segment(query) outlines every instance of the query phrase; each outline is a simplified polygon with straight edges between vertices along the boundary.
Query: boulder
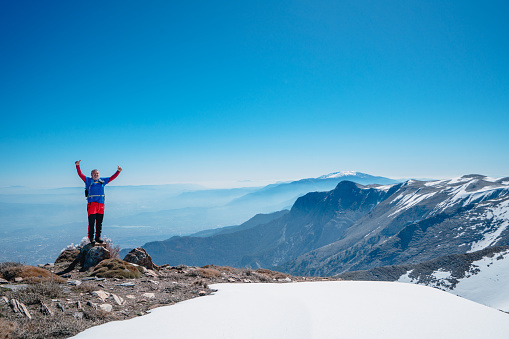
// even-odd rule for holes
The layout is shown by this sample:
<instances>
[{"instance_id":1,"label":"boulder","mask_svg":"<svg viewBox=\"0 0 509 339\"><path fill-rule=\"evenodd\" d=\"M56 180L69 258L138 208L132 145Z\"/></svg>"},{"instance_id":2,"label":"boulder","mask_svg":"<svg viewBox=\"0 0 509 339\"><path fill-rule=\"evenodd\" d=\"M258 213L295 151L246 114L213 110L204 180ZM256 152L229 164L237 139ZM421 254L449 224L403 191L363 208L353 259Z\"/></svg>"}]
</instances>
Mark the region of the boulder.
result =
<instances>
[{"instance_id":1,"label":"boulder","mask_svg":"<svg viewBox=\"0 0 509 339\"><path fill-rule=\"evenodd\" d=\"M79 254L80 252L80 250L75 248L70 248L72 249L66 249L60 253L60 254L55 261L55 263L67 262L71 262L74 261Z\"/></svg>"},{"instance_id":2,"label":"boulder","mask_svg":"<svg viewBox=\"0 0 509 339\"><path fill-rule=\"evenodd\" d=\"M124 261L136 264L137 265L145 267L148 269L153 270L159 270L159 267L153 263L152 259L145 249L139 247L132 250L125 256Z\"/></svg>"},{"instance_id":3,"label":"boulder","mask_svg":"<svg viewBox=\"0 0 509 339\"><path fill-rule=\"evenodd\" d=\"M86 244L82 249L80 254L82 257L83 262L82 267L82 271L86 271L91 268L96 266L100 262L106 259L110 259L111 255L109 250L102 246L93 246L90 244Z\"/></svg>"},{"instance_id":4,"label":"boulder","mask_svg":"<svg viewBox=\"0 0 509 339\"><path fill-rule=\"evenodd\" d=\"M92 267L96 266L100 262L111 257L110 251L106 248L106 244L98 244L88 243L88 244L80 248L79 252L75 258L72 262L67 268L60 272L55 274L59 275L65 278L67 273L71 272L77 264L81 265L80 271L86 271Z\"/></svg>"}]
</instances>

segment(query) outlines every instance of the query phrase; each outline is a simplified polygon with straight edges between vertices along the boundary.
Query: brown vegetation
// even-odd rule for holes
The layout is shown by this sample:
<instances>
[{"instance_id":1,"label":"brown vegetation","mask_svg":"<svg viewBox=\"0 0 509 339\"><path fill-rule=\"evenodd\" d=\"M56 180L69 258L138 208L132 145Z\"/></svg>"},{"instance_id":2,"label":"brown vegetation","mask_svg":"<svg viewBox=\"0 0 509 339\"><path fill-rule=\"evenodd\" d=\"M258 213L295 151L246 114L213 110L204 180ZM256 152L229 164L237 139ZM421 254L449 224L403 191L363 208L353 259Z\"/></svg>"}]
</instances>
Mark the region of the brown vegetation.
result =
<instances>
[{"instance_id":1,"label":"brown vegetation","mask_svg":"<svg viewBox=\"0 0 509 339\"><path fill-rule=\"evenodd\" d=\"M0 263L0 275L5 279L9 281L13 281L17 278L21 278L23 282L32 284L35 283L39 283L45 281L53 281L61 283L65 282L65 280L45 269L38 267L31 266L27 265L23 265L19 263Z\"/></svg>"},{"instance_id":2,"label":"brown vegetation","mask_svg":"<svg viewBox=\"0 0 509 339\"><path fill-rule=\"evenodd\" d=\"M22 281L32 284L40 283L46 281L61 283L65 282L65 280L58 276L43 268L25 265L23 267L19 276L24 279Z\"/></svg>"},{"instance_id":3,"label":"brown vegetation","mask_svg":"<svg viewBox=\"0 0 509 339\"><path fill-rule=\"evenodd\" d=\"M110 278L129 279L140 278L141 274L138 267L117 258L102 260L94 269L91 275L102 278Z\"/></svg>"}]
</instances>

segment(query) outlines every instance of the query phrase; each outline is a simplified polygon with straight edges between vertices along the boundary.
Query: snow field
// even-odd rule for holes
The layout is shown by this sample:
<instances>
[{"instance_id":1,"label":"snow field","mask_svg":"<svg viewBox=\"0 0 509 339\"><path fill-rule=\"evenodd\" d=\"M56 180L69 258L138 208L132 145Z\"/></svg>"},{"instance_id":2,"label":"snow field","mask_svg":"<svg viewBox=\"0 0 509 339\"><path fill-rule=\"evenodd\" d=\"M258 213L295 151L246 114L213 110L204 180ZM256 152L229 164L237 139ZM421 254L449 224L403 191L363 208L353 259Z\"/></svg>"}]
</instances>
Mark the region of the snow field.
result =
<instances>
[{"instance_id":1,"label":"snow field","mask_svg":"<svg viewBox=\"0 0 509 339\"><path fill-rule=\"evenodd\" d=\"M212 295L191 300L153 310L149 315L125 321L112 322L86 330L73 338L200 338L341 338L506 338L509 331L509 315L496 310L433 288L418 285L393 282L371 282L338 281L273 284L216 284L211 287L219 290Z\"/></svg>"}]
</instances>

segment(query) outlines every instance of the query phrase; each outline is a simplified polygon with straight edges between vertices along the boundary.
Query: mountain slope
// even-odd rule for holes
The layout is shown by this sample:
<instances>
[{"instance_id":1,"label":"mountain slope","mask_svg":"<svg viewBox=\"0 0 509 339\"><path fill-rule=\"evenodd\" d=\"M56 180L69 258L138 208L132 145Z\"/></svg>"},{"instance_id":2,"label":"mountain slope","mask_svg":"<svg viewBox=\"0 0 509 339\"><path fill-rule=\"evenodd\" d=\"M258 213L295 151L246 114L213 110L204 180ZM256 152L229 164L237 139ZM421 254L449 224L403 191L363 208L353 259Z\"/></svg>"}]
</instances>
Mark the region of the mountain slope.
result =
<instances>
[{"instance_id":1,"label":"mountain slope","mask_svg":"<svg viewBox=\"0 0 509 339\"><path fill-rule=\"evenodd\" d=\"M471 253L444 256L436 259L418 264L379 267L370 270L347 272L337 276L346 280L395 281L413 283L437 288L509 313L509 292L506 288L509 284L509 246L503 247L492 247Z\"/></svg>"},{"instance_id":2,"label":"mountain slope","mask_svg":"<svg viewBox=\"0 0 509 339\"><path fill-rule=\"evenodd\" d=\"M383 186L377 185L365 186L348 181L342 181L331 191L309 193L297 199L290 212L275 220L249 228L203 238L175 237L162 242L149 243L144 246L158 263L198 265L212 264L242 267L267 267L297 275L333 275L348 271L363 270L386 265L413 264L451 254L464 253L498 245L509 245L509 182L506 178L498 180L478 175L468 175L456 179L436 181L422 181L410 180L404 183Z\"/></svg>"},{"instance_id":3,"label":"mountain slope","mask_svg":"<svg viewBox=\"0 0 509 339\"><path fill-rule=\"evenodd\" d=\"M327 192L316 192L310 193L298 199L288 214L268 223L256 226L249 229L227 234L219 234L204 238L188 237L176 237L160 242L147 243L143 247L150 252L154 261L162 263L199 265L211 264L237 266L266 267L283 263L300 255L335 241L358 219L368 213L392 191L372 188L360 188L361 186L349 181L341 181L334 190ZM316 206L320 208L310 208Z\"/></svg>"}]
</instances>

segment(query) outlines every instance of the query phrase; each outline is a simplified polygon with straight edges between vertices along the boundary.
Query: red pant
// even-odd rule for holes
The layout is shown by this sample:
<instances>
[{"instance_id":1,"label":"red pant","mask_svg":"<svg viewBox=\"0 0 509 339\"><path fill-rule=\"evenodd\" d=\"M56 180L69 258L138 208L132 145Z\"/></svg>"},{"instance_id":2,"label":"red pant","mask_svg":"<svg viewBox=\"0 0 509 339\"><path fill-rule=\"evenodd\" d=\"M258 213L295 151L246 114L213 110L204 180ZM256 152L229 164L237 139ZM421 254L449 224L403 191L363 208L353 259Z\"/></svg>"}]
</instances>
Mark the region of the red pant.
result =
<instances>
[{"instance_id":1,"label":"red pant","mask_svg":"<svg viewBox=\"0 0 509 339\"><path fill-rule=\"evenodd\" d=\"M101 233L102 229L102 223L104 215L104 204L95 202L91 202L87 204L88 216L88 222L89 220L88 229L88 237L91 242L94 238L94 228L95 230L95 239L100 238Z\"/></svg>"},{"instance_id":2,"label":"red pant","mask_svg":"<svg viewBox=\"0 0 509 339\"><path fill-rule=\"evenodd\" d=\"M104 214L104 204L96 202L89 202L87 207L88 215L95 214Z\"/></svg>"}]
</instances>

